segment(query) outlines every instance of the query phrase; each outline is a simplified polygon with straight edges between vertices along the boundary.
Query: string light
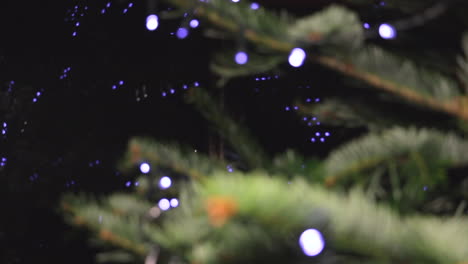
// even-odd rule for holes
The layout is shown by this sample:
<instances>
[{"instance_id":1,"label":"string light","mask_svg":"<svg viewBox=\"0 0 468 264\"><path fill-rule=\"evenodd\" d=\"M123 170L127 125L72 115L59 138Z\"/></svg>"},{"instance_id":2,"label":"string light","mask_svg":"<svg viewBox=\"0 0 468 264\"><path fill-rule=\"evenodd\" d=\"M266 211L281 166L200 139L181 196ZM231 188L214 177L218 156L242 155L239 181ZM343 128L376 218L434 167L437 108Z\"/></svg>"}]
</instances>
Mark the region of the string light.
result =
<instances>
[{"instance_id":1,"label":"string light","mask_svg":"<svg viewBox=\"0 0 468 264\"><path fill-rule=\"evenodd\" d=\"M183 27L182 27L178 29L176 34L177 38L181 39L185 39L188 36L189 32L187 28Z\"/></svg>"},{"instance_id":2,"label":"string light","mask_svg":"<svg viewBox=\"0 0 468 264\"><path fill-rule=\"evenodd\" d=\"M235 62L240 65L243 65L247 63L248 61L248 55L247 53L243 51L240 51L236 53L235 58Z\"/></svg>"},{"instance_id":3,"label":"string light","mask_svg":"<svg viewBox=\"0 0 468 264\"><path fill-rule=\"evenodd\" d=\"M325 246L325 243L321 233L318 230L314 229L309 229L304 231L301 235L299 239L299 243L305 255L313 257L319 255L323 250Z\"/></svg>"},{"instance_id":4,"label":"string light","mask_svg":"<svg viewBox=\"0 0 468 264\"><path fill-rule=\"evenodd\" d=\"M395 38L397 34L396 31L396 30L392 25L388 24L381 24L379 27L379 35L384 39L391 39Z\"/></svg>"},{"instance_id":5,"label":"string light","mask_svg":"<svg viewBox=\"0 0 468 264\"><path fill-rule=\"evenodd\" d=\"M196 19L194 19L189 22L191 23L189 23L191 28L197 28L199 25L199 21Z\"/></svg>"},{"instance_id":6,"label":"string light","mask_svg":"<svg viewBox=\"0 0 468 264\"><path fill-rule=\"evenodd\" d=\"M306 57L306 53L303 49L299 48L294 48L291 52L289 56L289 64L294 67L298 67L302 66Z\"/></svg>"},{"instance_id":7,"label":"string light","mask_svg":"<svg viewBox=\"0 0 468 264\"><path fill-rule=\"evenodd\" d=\"M145 162L146 163L142 163L140 166L140 171L145 174L149 173L150 171L150 166L149 164Z\"/></svg>"},{"instance_id":8,"label":"string light","mask_svg":"<svg viewBox=\"0 0 468 264\"><path fill-rule=\"evenodd\" d=\"M153 31L157 29L159 25L159 19L157 15L153 14L150 15L149 14L146 20L146 26L149 31Z\"/></svg>"},{"instance_id":9,"label":"string light","mask_svg":"<svg viewBox=\"0 0 468 264\"><path fill-rule=\"evenodd\" d=\"M158 202L158 204L159 208L163 211L168 211L166 210L170 209L170 203L168 199L164 198L162 199Z\"/></svg>"},{"instance_id":10,"label":"string light","mask_svg":"<svg viewBox=\"0 0 468 264\"><path fill-rule=\"evenodd\" d=\"M174 207L178 207L179 203L178 199L174 198L170 200L170 203L171 207L176 208Z\"/></svg>"},{"instance_id":11,"label":"string light","mask_svg":"<svg viewBox=\"0 0 468 264\"><path fill-rule=\"evenodd\" d=\"M258 10L260 6L259 4L254 2L255 3L251 3L250 8L253 10Z\"/></svg>"},{"instance_id":12,"label":"string light","mask_svg":"<svg viewBox=\"0 0 468 264\"><path fill-rule=\"evenodd\" d=\"M159 185L161 189L166 189L170 187L171 187L172 183L171 179L167 176L165 176L161 178L159 182Z\"/></svg>"}]
</instances>

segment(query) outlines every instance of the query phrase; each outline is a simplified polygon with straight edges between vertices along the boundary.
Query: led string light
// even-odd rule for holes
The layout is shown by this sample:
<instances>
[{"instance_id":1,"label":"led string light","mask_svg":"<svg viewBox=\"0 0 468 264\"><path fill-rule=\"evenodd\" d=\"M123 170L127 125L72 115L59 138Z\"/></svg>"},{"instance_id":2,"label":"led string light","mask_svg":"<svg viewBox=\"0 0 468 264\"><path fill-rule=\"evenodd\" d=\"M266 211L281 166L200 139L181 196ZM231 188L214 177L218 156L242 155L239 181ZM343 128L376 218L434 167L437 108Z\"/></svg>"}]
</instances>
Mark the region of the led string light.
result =
<instances>
[{"instance_id":1,"label":"led string light","mask_svg":"<svg viewBox=\"0 0 468 264\"><path fill-rule=\"evenodd\" d=\"M389 23L382 23L378 25L377 31L366 32L366 38L375 38L377 33L382 39L388 40L396 38L399 31L403 31L415 28L423 25L430 21L435 19L441 16L447 11L450 1L446 1L444 2L439 2L423 11L422 13L406 18ZM363 23L363 27L366 29L371 29L370 23ZM384 2L381 2L381 6L385 6Z\"/></svg>"},{"instance_id":2,"label":"led string light","mask_svg":"<svg viewBox=\"0 0 468 264\"><path fill-rule=\"evenodd\" d=\"M156 0L147 0L147 10L148 14L146 18L146 26L147 30L151 31L155 31L159 26L159 18L157 14L156 13L157 8L157 4Z\"/></svg>"}]
</instances>

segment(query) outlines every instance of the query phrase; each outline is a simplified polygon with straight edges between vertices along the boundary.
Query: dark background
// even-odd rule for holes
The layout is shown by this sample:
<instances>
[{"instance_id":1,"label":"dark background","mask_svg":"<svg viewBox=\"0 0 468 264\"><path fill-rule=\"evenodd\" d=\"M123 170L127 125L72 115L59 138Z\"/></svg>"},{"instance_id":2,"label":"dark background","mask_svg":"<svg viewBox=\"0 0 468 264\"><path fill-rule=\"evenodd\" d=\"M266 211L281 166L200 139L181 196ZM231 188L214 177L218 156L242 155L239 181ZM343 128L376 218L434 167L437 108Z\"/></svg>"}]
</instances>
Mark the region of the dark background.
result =
<instances>
[{"instance_id":1,"label":"dark background","mask_svg":"<svg viewBox=\"0 0 468 264\"><path fill-rule=\"evenodd\" d=\"M185 104L181 98L185 92L181 87L196 82L212 90L217 79L209 70L209 62L213 52L229 45L220 40L208 40L202 35L204 25L192 31L188 39L180 41L172 34L180 24L180 20L161 21L157 31L148 32L144 25L147 10L145 1L133 1L134 6L123 14L131 0L112 1L105 14L100 14L108 1L31 1L1 0L0 7L0 124L7 123L7 131L0 139L0 157L7 157L6 166L0 168L0 263L93 263L96 249L88 245L89 234L84 230L74 230L65 223L58 209L58 203L62 193L82 191L99 195L126 188L125 183L135 175L120 174L116 169L118 160L125 152L127 142L132 136L145 135L165 141L177 142L207 152L213 135L207 122L190 106ZM270 75L253 76L232 82L226 87L224 95L227 111L246 125L271 155L281 152L288 148L295 148L304 154L323 157L331 148L356 135L359 131L337 129L316 125L309 127L292 111L284 111L297 98L321 98L339 91L342 96L353 96L354 92L339 89L343 83L343 78L312 64L296 70L284 65L279 79L260 81L254 79ZM441 55L456 53L461 29L457 24L451 24L450 31L437 23L431 31L412 32L426 41L412 43L401 40L393 43L393 48L406 47L406 51L416 56L428 50L442 50L434 56L443 57L448 66L454 63L453 57ZM275 9L285 7L297 14L305 14L322 7L327 1L286 1L264 1L260 3ZM333 134L324 144L313 144L308 140L317 131L329 131ZM365 12L370 20L379 20L386 12L379 10L379 5L373 5ZM76 20L71 21L75 4L78 11L80 26L76 28ZM65 79L59 79L67 67L71 68ZM111 88L121 80L125 83L116 89ZM144 85L148 96L142 98Z\"/></svg>"}]
</instances>

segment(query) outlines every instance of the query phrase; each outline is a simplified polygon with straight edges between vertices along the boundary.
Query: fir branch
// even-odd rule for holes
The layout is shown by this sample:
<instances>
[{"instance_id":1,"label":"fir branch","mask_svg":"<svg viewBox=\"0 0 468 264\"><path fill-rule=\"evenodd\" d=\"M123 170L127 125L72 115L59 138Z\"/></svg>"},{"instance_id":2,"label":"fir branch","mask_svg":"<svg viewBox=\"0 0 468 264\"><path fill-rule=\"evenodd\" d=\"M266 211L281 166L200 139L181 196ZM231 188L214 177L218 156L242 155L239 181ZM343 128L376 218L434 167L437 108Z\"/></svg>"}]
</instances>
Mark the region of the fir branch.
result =
<instances>
[{"instance_id":1,"label":"fir branch","mask_svg":"<svg viewBox=\"0 0 468 264\"><path fill-rule=\"evenodd\" d=\"M422 76L415 66L408 63L404 64L407 73L401 71L401 64L380 49L371 46L371 48L354 56L354 52L349 53L346 59L335 56L329 56L322 54L311 56L312 60L322 65L365 83L382 91L390 93L412 103L449 114L464 120L468 122L468 98L457 93L458 87L448 79L436 73L427 74L423 72ZM235 16L223 16L222 14L231 8L238 11L243 8L248 9L246 5L216 5L222 1L214 0L208 4L198 5L196 14L204 17L214 24L236 34L242 33L246 39L254 43L285 55L298 45L298 39L307 39L311 36L320 36L318 40L333 38L341 34L334 35L335 30L330 30L323 35L313 30L315 26L308 30L300 23L289 27L290 32L300 32L305 35L301 38L297 36L288 38L280 38L266 30L261 33L257 31L249 24L244 23L250 18ZM194 3L190 0L167 0L180 8L186 8ZM374 65L369 65L373 61L387 65L378 72L372 72ZM269 21L271 27L282 25L282 20L269 16ZM342 27L350 27L349 22L354 21L353 25L359 25L355 19L343 19L342 21L347 23ZM412 76L413 80L410 85L406 85L405 76L417 72ZM346 47L352 38L342 42L342 47ZM248 17L257 15L253 13L243 12ZM400 70L399 74L393 77L393 72ZM318 21L311 18L303 21ZM321 17L320 13L311 16ZM340 28L336 25L330 28ZM348 11L351 18L353 13ZM328 14L335 14L329 10ZM325 15L322 19L329 19ZM211 8L212 3L216 8ZM320 41L316 43L320 47ZM415 79L418 75L421 79Z\"/></svg>"},{"instance_id":2,"label":"fir branch","mask_svg":"<svg viewBox=\"0 0 468 264\"><path fill-rule=\"evenodd\" d=\"M115 246L126 250L140 256L145 256L147 252L147 246L140 242L132 230L138 227L139 221L134 216L130 216L124 220L122 217L112 214L104 207L99 204L96 200L86 198L82 195L67 195L63 200L61 204L62 209L69 217L69 222L74 225L86 228L95 232L99 239Z\"/></svg>"},{"instance_id":3,"label":"fir branch","mask_svg":"<svg viewBox=\"0 0 468 264\"><path fill-rule=\"evenodd\" d=\"M249 131L228 116L218 105L208 92L200 88L192 89L187 95L186 100L197 108L206 119L213 123L215 128L219 130L220 135L224 137L236 151L251 168L262 168L266 167L267 161L267 156L263 149L253 138L250 134Z\"/></svg>"},{"instance_id":4,"label":"fir branch","mask_svg":"<svg viewBox=\"0 0 468 264\"><path fill-rule=\"evenodd\" d=\"M422 179L418 186L426 185L436 181L441 181L438 179L441 168L455 167L468 163L468 142L465 141L452 134L444 134L433 130L421 129L422 130L395 128L379 133L372 133L345 145L333 151L325 162L325 167L328 177L326 180L327 186L332 186L341 180L345 180L347 176L372 169L389 162L398 161L402 160L410 164L413 162L416 166L416 171L410 171L411 175L402 176L402 178L418 181L414 174L425 174L429 173L425 166L430 164L432 168L430 172L432 176L424 182Z\"/></svg>"},{"instance_id":5,"label":"fir branch","mask_svg":"<svg viewBox=\"0 0 468 264\"><path fill-rule=\"evenodd\" d=\"M150 139L142 138L135 138L130 141L128 151L123 163L122 164L122 168L128 170L143 162L148 162L154 166L158 166L163 168L167 168L183 175L187 175L193 179L198 180L203 178L214 170L227 167L226 166L225 162L220 160L215 161L202 154L187 150L178 146L160 143Z\"/></svg>"},{"instance_id":6,"label":"fir branch","mask_svg":"<svg viewBox=\"0 0 468 264\"><path fill-rule=\"evenodd\" d=\"M392 81L386 80L373 73L363 71L358 69L352 64L348 64L331 57L322 56L314 57L314 60L323 65L356 79L363 81L371 86L399 97L411 103L427 107L434 110L443 112L459 118L468 121L468 98L465 96L453 96L450 98L448 93L456 91L454 87L450 88L447 86L441 86L440 94L435 94L433 95L448 98L444 100L438 98L425 95L411 88Z\"/></svg>"},{"instance_id":7,"label":"fir branch","mask_svg":"<svg viewBox=\"0 0 468 264\"><path fill-rule=\"evenodd\" d=\"M313 227L321 230L324 234L329 247L339 252L352 252L359 255L369 257L375 261L388 260L392 263L458 263L468 258L468 251L465 246L468 227L464 218L458 218L443 220L431 217L424 217L420 216L401 218L390 210L371 201L359 191L354 191L346 196L342 196L328 192L317 186L311 186L299 180L293 181L289 184L278 178L271 178L266 175L257 172L245 176L235 175L211 177L209 181L197 186L197 192L204 200L213 197L229 197L237 203L237 213L230 221L234 223L238 221L248 221L272 232L289 236L307 228ZM249 240L242 240L237 243L248 243ZM180 214L178 218L184 218Z\"/></svg>"}]
</instances>

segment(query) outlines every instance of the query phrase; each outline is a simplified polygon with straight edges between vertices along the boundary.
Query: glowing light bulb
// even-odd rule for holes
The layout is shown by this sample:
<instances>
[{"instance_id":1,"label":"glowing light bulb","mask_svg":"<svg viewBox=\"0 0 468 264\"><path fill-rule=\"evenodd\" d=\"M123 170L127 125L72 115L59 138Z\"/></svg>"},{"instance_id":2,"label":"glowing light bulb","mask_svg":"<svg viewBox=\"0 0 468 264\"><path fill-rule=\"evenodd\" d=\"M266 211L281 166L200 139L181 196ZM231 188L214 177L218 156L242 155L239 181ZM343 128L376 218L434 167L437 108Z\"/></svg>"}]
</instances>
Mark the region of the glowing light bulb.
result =
<instances>
[{"instance_id":1,"label":"glowing light bulb","mask_svg":"<svg viewBox=\"0 0 468 264\"><path fill-rule=\"evenodd\" d=\"M259 4L254 2L254 3L251 4L250 7L252 10L256 10L259 9L260 5Z\"/></svg>"},{"instance_id":2,"label":"glowing light bulb","mask_svg":"<svg viewBox=\"0 0 468 264\"><path fill-rule=\"evenodd\" d=\"M236 52L235 58L235 62L240 65L244 65L245 64L248 62L248 54L246 52L240 51L237 54Z\"/></svg>"},{"instance_id":3,"label":"glowing light bulb","mask_svg":"<svg viewBox=\"0 0 468 264\"><path fill-rule=\"evenodd\" d=\"M178 29L176 34L177 38L182 39L184 39L188 36L189 32L187 28L182 27Z\"/></svg>"},{"instance_id":4,"label":"glowing light bulb","mask_svg":"<svg viewBox=\"0 0 468 264\"><path fill-rule=\"evenodd\" d=\"M150 169L150 165L149 164L145 162L146 163L142 163L140 166L140 171L145 174L149 173Z\"/></svg>"},{"instance_id":5,"label":"glowing light bulb","mask_svg":"<svg viewBox=\"0 0 468 264\"><path fill-rule=\"evenodd\" d=\"M146 27L149 31L153 31L157 29L159 25L159 20L157 15L153 14L149 15L148 16L146 19Z\"/></svg>"},{"instance_id":6,"label":"glowing light bulb","mask_svg":"<svg viewBox=\"0 0 468 264\"><path fill-rule=\"evenodd\" d=\"M305 255L310 256L316 256L320 254L323 250L325 246L325 243L321 233L318 230L314 229L309 229L304 231L301 235L299 239L299 243Z\"/></svg>"},{"instance_id":7,"label":"glowing light bulb","mask_svg":"<svg viewBox=\"0 0 468 264\"><path fill-rule=\"evenodd\" d=\"M306 57L306 54L304 50L300 48L294 48L291 52L289 56L289 64L294 67L298 67L302 66Z\"/></svg>"},{"instance_id":8,"label":"glowing light bulb","mask_svg":"<svg viewBox=\"0 0 468 264\"><path fill-rule=\"evenodd\" d=\"M190 21L190 27L193 28L197 28L199 25L199 21L196 19L194 19Z\"/></svg>"},{"instance_id":9,"label":"glowing light bulb","mask_svg":"<svg viewBox=\"0 0 468 264\"><path fill-rule=\"evenodd\" d=\"M164 211L168 210L170 207L170 203L168 199L164 198L162 199L158 202L158 204L159 208Z\"/></svg>"},{"instance_id":10,"label":"glowing light bulb","mask_svg":"<svg viewBox=\"0 0 468 264\"><path fill-rule=\"evenodd\" d=\"M159 185L161 189L166 189L170 187L171 187L172 183L171 179L167 176L165 176L161 178L159 182Z\"/></svg>"},{"instance_id":11,"label":"glowing light bulb","mask_svg":"<svg viewBox=\"0 0 468 264\"><path fill-rule=\"evenodd\" d=\"M395 38L397 34L396 31L396 30L392 25L388 24L381 24L379 27L379 35L384 39L391 39Z\"/></svg>"},{"instance_id":12,"label":"glowing light bulb","mask_svg":"<svg viewBox=\"0 0 468 264\"><path fill-rule=\"evenodd\" d=\"M179 203L178 199L174 198L170 200L170 203L171 207L178 207Z\"/></svg>"}]
</instances>

